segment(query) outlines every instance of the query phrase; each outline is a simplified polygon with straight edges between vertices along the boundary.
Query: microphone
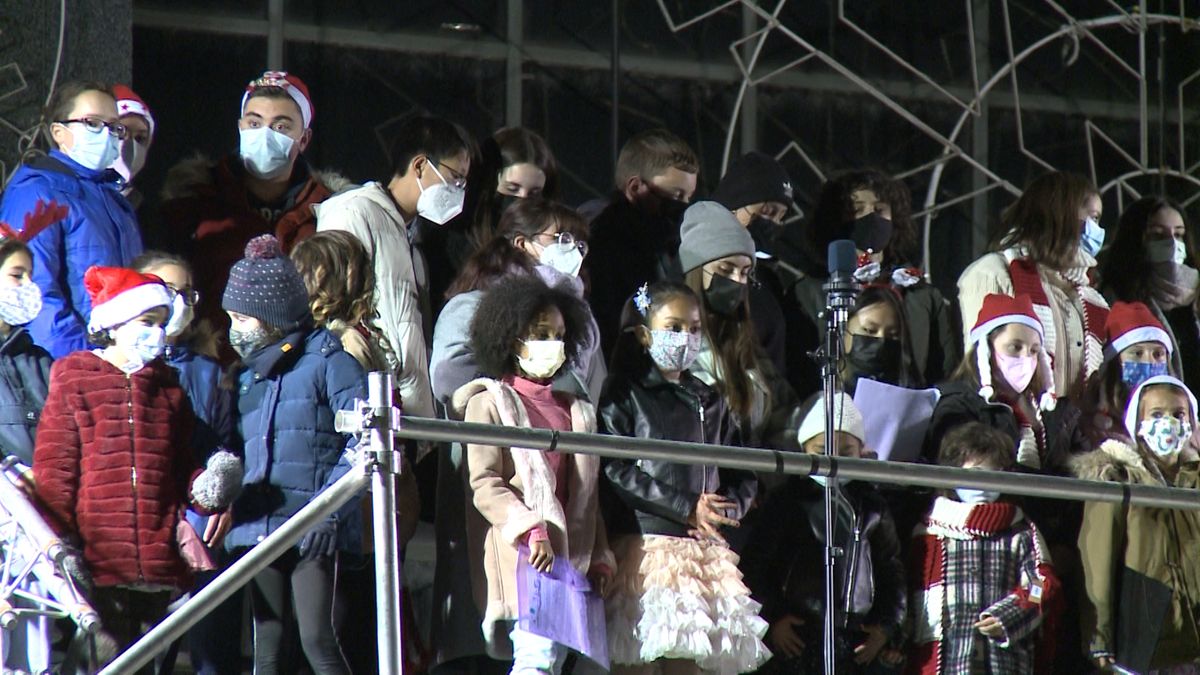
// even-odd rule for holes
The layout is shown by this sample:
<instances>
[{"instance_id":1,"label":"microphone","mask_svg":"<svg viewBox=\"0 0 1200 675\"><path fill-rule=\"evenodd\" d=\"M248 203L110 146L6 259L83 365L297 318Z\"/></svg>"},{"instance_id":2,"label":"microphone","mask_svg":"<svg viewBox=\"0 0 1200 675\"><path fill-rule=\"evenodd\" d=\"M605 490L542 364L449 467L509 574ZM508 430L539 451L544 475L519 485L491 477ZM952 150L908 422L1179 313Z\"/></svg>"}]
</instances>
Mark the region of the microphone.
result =
<instances>
[{"instance_id":1,"label":"microphone","mask_svg":"<svg viewBox=\"0 0 1200 675\"><path fill-rule=\"evenodd\" d=\"M857 257L856 244L851 240L843 239L830 242L827 259L829 279L822 287L827 297L827 309L838 325L844 322L853 305L860 288L853 275L857 267Z\"/></svg>"}]
</instances>

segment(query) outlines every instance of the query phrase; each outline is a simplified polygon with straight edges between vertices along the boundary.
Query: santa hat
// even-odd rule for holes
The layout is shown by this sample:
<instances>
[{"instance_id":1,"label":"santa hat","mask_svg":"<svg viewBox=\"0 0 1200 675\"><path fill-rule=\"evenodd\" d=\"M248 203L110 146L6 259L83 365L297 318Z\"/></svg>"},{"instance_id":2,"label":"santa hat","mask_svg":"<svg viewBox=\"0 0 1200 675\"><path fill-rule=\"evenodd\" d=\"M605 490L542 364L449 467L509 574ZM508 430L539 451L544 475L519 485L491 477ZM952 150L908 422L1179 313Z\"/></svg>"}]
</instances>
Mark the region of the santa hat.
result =
<instances>
[{"instance_id":1,"label":"santa hat","mask_svg":"<svg viewBox=\"0 0 1200 675\"><path fill-rule=\"evenodd\" d=\"M155 130L155 121L146 103L128 86L121 84L116 84L111 87L117 103L118 116L135 115L142 116L146 121L152 137Z\"/></svg>"},{"instance_id":2,"label":"santa hat","mask_svg":"<svg viewBox=\"0 0 1200 675\"><path fill-rule=\"evenodd\" d=\"M1027 295L1022 294L1015 297L1001 294L988 294L984 299L976 323L969 333L969 341L975 345L978 371L981 384L979 393L985 400L992 401L995 393L992 381L991 353L988 337L993 331L1013 323L1024 325L1034 329L1043 341L1043 348L1040 352L1038 369L1042 374L1042 381L1047 388L1040 397L1039 408L1043 410L1053 410L1056 405L1056 398L1053 392L1053 377L1048 353L1045 347L1045 331L1035 312L1031 298Z\"/></svg>"},{"instance_id":3,"label":"santa hat","mask_svg":"<svg viewBox=\"0 0 1200 675\"><path fill-rule=\"evenodd\" d=\"M865 444L865 426L861 413L847 394L839 391L833 400L834 418L834 426L836 430L847 433ZM802 445L817 435L825 433L825 400L823 396L818 399L804 419L799 428L797 435L798 441Z\"/></svg>"},{"instance_id":4,"label":"santa hat","mask_svg":"<svg viewBox=\"0 0 1200 675\"><path fill-rule=\"evenodd\" d=\"M314 111L308 89L302 80L296 76L283 71L266 71L258 78L250 82L247 86L241 102L241 110L243 115L247 103L252 93L260 88L267 87L279 88L283 90L294 100L302 114L304 128L310 128L314 117Z\"/></svg>"},{"instance_id":5,"label":"santa hat","mask_svg":"<svg viewBox=\"0 0 1200 675\"><path fill-rule=\"evenodd\" d=\"M160 278L154 275L142 274L127 268L93 266L88 268L84 276L84 285L93 303L88 328L89 333L97 333L129 321L154 308L163 306L168 307L172 306L173 294Z\"/></svg>"},{"instance_id":6,"label":"santa hat","mask_svg":"<svg viewBox=\"0 0 1200 675\"><path fill-rule=\"evenodd\" d=\"M1169 355L1173 350L1172 340L1161 324L1146 305L1140 302L1124 302L1118 301L1111 306L1105 326L1106 336L1105 358L1112 358L1128 347L1141 342L1157 342L1164 345Z\"/></svg>"},{"instance_id":7,"label":"santa hat","mask_svg":"<svg viewBox=\"0 0 1200 675\"><path fill-rule=\"evenodd\" d=\"M1140 401L1144 390L1151 386L1162 385L1175 386L1187 394L1190 405L1191 417L1193 421L1197 419L1197 399L1184 382L1171 375L1157 375L1144 380L1134 391L1130 398L1125 415L1125 426L1131 438L1137 439L1138 413L1140 406Z\"/></svg>"}]
</instances>

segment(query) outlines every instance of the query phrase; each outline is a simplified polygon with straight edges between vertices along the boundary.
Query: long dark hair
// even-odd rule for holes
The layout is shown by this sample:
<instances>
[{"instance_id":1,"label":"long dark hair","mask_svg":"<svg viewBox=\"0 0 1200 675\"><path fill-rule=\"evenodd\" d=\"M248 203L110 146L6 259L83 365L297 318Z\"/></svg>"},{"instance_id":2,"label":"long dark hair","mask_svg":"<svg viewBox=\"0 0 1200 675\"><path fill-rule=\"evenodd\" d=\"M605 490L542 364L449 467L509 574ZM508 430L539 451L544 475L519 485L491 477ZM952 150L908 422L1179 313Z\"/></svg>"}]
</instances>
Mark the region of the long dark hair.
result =
<instances>
[{"instance_id":1,"label":"long dark hair","mask_svg":"<svg viewBox=\"0 0 1200 675\"><path fill-rule=\"evenodd\" d=\"M1067 172L1051 172L1040 176L1030 183L1019 199L1002 212L1000 223L1001 229L992 235L990 250L999 251L1018 245L1027 247L1029 259L1057 271L1063 271L1073 266L1081 238L1081 224L1079 210L1088 198L1099 193L1091 181L1080 175Z\"/></svg>"},{"instance_id":2,"label":"long dark hair","mask_svg":"<svg viewBox=\"0 0 1200 675\"><path fill-rule=\"evenodd\" d=\"M609 367L609 374L619 374L631 379L636 378L653 364L639 339L636 330L638 326L649 326L650 316L663 305L681 297L689 299L699 307L701 303L695 292L689 287L679 282L666 280L648 284L647 295L650 300L650 307L645 316L638 310L632 297L627 300L621 314L620 332L612 352Z\"/></svg>"},{"instance_id":3,"label":"long dark hair","mask_svg":"<svg viewBox=\"0 0 1200 675\"><path fill-rule=\"evenodd\" d=\"M1163 209L1173 209L1185 218L1182 207L1167 197L1159 196L1148 196L1137 200L1127 207L1120 217L1110 243L1100 255L1098 261L1098 273L1104 291L1110 291L1115 299L1131 302L1135 301L1150 304L1165 281L1147 271L1149 263L1146 256L1145 235L1149 220ZM1195 247L1192 232L1185 219L1185 229L1187 233L1188 257L1194 260Z\"/></svg>"},{"instance_id":4,"label":"long dark hair","mask_svg":"<svg viewBox=\"0 0 1200 675\"><path fill-rule=\"evenodd\" d=\"M446 293L447 300L465 292L484 289L498 278L516 270L531 272L537 262L513 244L515 237L521 235L529 239L557 224L560 232L570 232L577 240L586 241L588 237L588 226L581 216L572 209L556 202L539 199L522 199L507 210L500 221L497 231L489 241L471 255Z\"/></svg>"},{"instance_id":5,"label":"long dark hair","mask_svg":"<svg viewBox=\"0 0 1200 675\"><path fill-rule=\"evenodd\" d=\"M473 165L471 173L473 178L468 188L478 195L469 237L473 248L478 249L490 241L503 215L500 211L502 196L498 194L499 176L508 167L525 163L537 166L545 175L546 181L539 198L553 200L558 198L558 165L553 153L543 138L531 130L521 127L507 127L499 130L480 144L480 159L477 170Z\"/></svg>"},{"instance_id":6,"label":"long dark hair","mask_svg":"<svg viewBox=\"0 0 1200 675\"><path fill-rule=\"evenodd\" d=\"M898 318L901 349L901 359L898 386L910 388L920 387L924 384L912 353L912 345L905 306L899 294L889 286L881 284L871 284L866 286L858 296L855 305L849 314L847 320L853 317L861 311L879 304L884 304L890 307Z\"/></svg>"},{"instance_id":7,"label":"long dark hair","mask_svg":"<svg viewBox=\"0 0 1200 675\"><path fill-rule=\"evenodd\" d=\"M748 296L737 309L734 316L727 316L711 311L703 300L699 303L704 335L715 358L715 364L720 376L715 386L723 395L731 410L745 422L749 421L753 405L754 389L749 373L760 369L757 354L758 342L750 313ZM704 269L702 265L685 274L685 283L700 299L704 297Z\"/></svg>"}]
</instances>

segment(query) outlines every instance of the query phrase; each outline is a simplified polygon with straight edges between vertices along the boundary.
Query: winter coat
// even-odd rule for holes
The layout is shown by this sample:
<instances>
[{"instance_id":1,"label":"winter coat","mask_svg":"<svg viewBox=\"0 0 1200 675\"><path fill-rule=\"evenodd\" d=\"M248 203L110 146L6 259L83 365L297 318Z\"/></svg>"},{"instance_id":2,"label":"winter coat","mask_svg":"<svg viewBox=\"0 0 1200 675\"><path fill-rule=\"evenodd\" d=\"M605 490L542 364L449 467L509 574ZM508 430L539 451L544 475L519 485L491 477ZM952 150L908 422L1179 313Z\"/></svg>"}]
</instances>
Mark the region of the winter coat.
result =
<instances>
[{"instance_id":1,"label":"winter coat","mask_svg":"<svg viewBox=\"0 0 1200 675\"><path fill-rule=\"evenodd\" d=\"M762 604L761 616L771 624L789 614L805 620L806 645L820 645L824 600L824 550L825 542L824 489L808 477L791 477L785 485L775 491L760 509L767 518L760 521L742 555L740 567L755 599ZM907 604L904 567L897 530L886 503L872 484L851 482L838 491L835 542L846 553L836 561L838 615L845 619L844 605L849 597L853 625L880 625L892 636L905 624ZM853 561L854 576L849 575L846 561Z\"/></svg>"},{"instance_id":2,"label":"winter coat","mask_svg":"<svg viewBox=\"0 0 1200 675\"><path fill-rule=\"evenodd\" d=\"M750 380L753 397L749 420L742 420L731 412L731 420L740 427L739 436L743 445L751 447L763 447L793 450L799 450L796 433L803 419L803 413L800 403L790 385L774 371L770 361L765 355L760 353L759 368L746 373ZM709 387L719 390L719 383L724 379L706 336L702 341L701 351L690 371L698 379Z\"/></svg>"},{"instance_id":3,"label":"winter coat","mask_svg":"<svg viewBox=\"0 0 1200 675\"><path fill-rule=\"evenodd\" d=\"M219 448L236 450L238 446L233 391L220 387L224 374L222 368L215 360L197 353L185 345L171 345L164 351L164 359L177 373L180 384L188 396L197 419L196 429L191 447L196 454L196 462L202 466L211 454Z\"/></svg>"},{"instance_id":4,"label":"winter coat","mask_svg":"<svg viewBox=\"0 0 1200 675\"><path fill-rule=\"evenodd\" d=\"M176 528L182 507L190 500L192 482L198 473L190 446L196 417L173 369L158 358L129 376L92 352L80 351L56 361L51 370L51 385L38 431L33 465L37 492L52 525L61 533L78 535L82 541L84 558L98 586L145 584L184 588L190 583L190 573L177 548Z\"/></svg>"},{"instance_id":5,"label":"winter coat","mask_svg":"<svg viewBox=\"0 0 1200 675\"><path fill-rule=\"evenodd\" d=\"M677 384L663 378L660 371L647 363L640 376L634 379L617 373L607 379L599 410L600 428L603 433L636 438L730 445L736 438L725 403L720 394L685 370ZM758 483L751 472L707 466L684 464L658 460L635 460L613 459L605 462L604 471L613 492L627 508L634 511L636 522L617 511L608 525L613 532L649 534L688 537L688 521L702 493L717 493L737 504L737 512L729 517L741 520L754 500Z\"/></svg>"},{"instance_id":6,"label":"winter coat","mask_svg":"<svg viewBox=\"0 0 1200 675\"><path fill-rule=\"evenodd\" d=\"M245 368L238 373L238 426L244 449L245 472L242 492L233 507L234 525L226 539L226 548L251 547L271 533L349 469L344 453L349 438L333 429L335 412L354 408L354 400L366 400L365 374L357 362L343 350L337 338L324 329L303 329L246 357ZM340 550L357 552L361 545L361 522L357 498L338 512L338 545Z\"/></svg>"},{"instance_id":7,"label":"winter coat","mask_svg":"<svg viewBox=\"0 0 1200 675\"><path fill-rule=\"evenodd\" d=\"M52 359L46 351L34 343L24 327L14 327L0 345L0 457L16 456L25 467L32 466L35 446L35 435L41 413L47 397Z\"/></svg>"},{"instance_id":8,"label":"winter coat","mask_svg":"<svg viewBox=\"0 0 1200 675\"><path fill-rule=\"evenodd\" d=\"M1086 595L1082 608L1084 637L1092 654L1113 654L1120 665L1138 672L1200 661L1200 512L1124 505L1117 503L1086 502L1078 545L1083 554ZM1110 439L1093 452L1076 459L1074 466L1078 478L1140 485L1165 486L1195 490L1200 487L1200 458L1188 447L1179 458L1178 472L1173 485L1168 485L1155 465L1136 448Z\"/></svg>"},{"instance_id":9,"label":"winter coat","mask_svg":"<svg viewBox=\"0 0 1200 675\"><path fill-rule=\"evenodd\" d=\"M391 195L383 185L373 182L338 193L312 208L317 215L317 231L340 230L350 232L365 246L373 262L376 282L375 308L378 312L376 323L389 344L391 360L406 414L429 417L434 414L432 395L429 382L428 355L411 245L406 224Z\"/></svg>"},{"instance_id":10,"label":"winter coat","mask_svg":"<svg viewBox=\"0 0 1200 675\"><path fill-rule=\"evenodd\" d=\"M0 201L0 220L15 229L23 228L27 218L36 212L39 202L67 207L66 217L42 230L28 241L34 260L33 279L43 294L43 309L27 327L34 340L56 358L88 347L87 326L91 311L91 300L82 282L85 271L93 265L127 267L144 249L133 209L120 191L120 177L112 170L97 171L84 168L60 151L54 150L47 156L34 157L15 172Z\"/></svg>"},{"instance_id":11,"label":"winter coat","mask_svg":"<svg viewBox=\"0 0 1200 675\"><path fill-rule=\"evenodd\" d=\"M532 528L545 527L556 556L566 557L580 574L586 575L594 565L602 564L615 571L616 564L608 545L605 526L598 507L599 457L580 454L563 455L562 460L567 463L567 504L560 504L556 496L556 476L543 451L468 444L465 477L471 508L467 508L467 534L472 563L470 573L476 604L483 613L483 632L489 654L496 658L512 659L508 635L511 621L518 619L516 570L519 545ZM455 417L472 422L530 429L529 417L519 396L508 384L482 379L465 384L452 396L452 411ZM595 433L596 421L593 406L581 399L571 401L572 432Z\"/></svg>"},{"instance_id":12,"label":"winter coat","mask_svg":"<svg viewBox=\"0 0 1200 675\"><path fill-rule=\"evenodd\" d=\"M169 170L163 190L159 226L170 239L166 246L190 260L195 270L195 286L200 294L197 318L206 319L219 334L229 327L228 318L220 306L231 267L243 257L246 244L254 237L272 233L279 241L284 252L289 254L294 244L316 232L316 219L311 208L349 183L339 175L311 171L303 160L296 162L288 191L279 205L260 205L245 186L245 172L239 156L234 153L215 162L201 156L182 161ZM234 360L230 349L222 354L222 362Z\"/></svg>"}]
</instances>

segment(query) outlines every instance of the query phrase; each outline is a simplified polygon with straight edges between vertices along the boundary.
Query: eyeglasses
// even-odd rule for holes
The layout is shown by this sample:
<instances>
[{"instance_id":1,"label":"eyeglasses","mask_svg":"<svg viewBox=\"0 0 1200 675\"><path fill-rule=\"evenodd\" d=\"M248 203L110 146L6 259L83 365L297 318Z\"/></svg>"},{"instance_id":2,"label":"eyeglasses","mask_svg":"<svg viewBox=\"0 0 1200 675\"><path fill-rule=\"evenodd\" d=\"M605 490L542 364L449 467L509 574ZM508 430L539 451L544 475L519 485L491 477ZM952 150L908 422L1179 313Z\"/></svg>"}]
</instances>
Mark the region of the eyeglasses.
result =
<instances>
[{"instance_id":1,"label":"eyeglasses","mask_svg":"<svg viewBox=\"0 0 1200 675\"><path fill-rule=\"evenodd\" d=\"M106 128L109 134L117 138L122 140L126 137L128 130L126 126L118 122L110 122L97 118L76 118L74 119L58 120L57 123L65 125L73 123L78 123L84 125L86 129L93 133L97 133Z\"/></svg>"},{"instance_id":2,"label":"eyeglasses","mask_svg":"<svg viewBox=\"0 0 1200 675\"><path fill-rule=\"evenodd\" d=\"M584 241L577 239L572 233L563 231L555 233L541 233L535 236L555 237L555 243L560 245L569 249L573 248L578 250L582 256L586 257L588 250L588 244Z\"/></svg>"},{"instance_id":3,"label":"eyeglasses","mask_svg":"<svg viewBox=\"0 0 1200 675\"><path fill-rule=\"evenodd\" d=\"M448 182L457 188L465 188L467 181L467 177L444 163L438 160L437 165L445 169L450 180Z\"/></svg>"},{"instance_id":4,"label":"eyeglasses","mask_svg":"<svg viewBox=\"0 0 1200 675\"><path fill-rule=\"evenodd\" d=\"M193 288L187 287L189 288L177 289L171 288L175 295L183 297L183 301L186 306L195 306L198 302L200 297L198 291Z\"/></svg>"}]
</instances>

